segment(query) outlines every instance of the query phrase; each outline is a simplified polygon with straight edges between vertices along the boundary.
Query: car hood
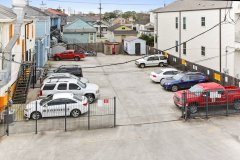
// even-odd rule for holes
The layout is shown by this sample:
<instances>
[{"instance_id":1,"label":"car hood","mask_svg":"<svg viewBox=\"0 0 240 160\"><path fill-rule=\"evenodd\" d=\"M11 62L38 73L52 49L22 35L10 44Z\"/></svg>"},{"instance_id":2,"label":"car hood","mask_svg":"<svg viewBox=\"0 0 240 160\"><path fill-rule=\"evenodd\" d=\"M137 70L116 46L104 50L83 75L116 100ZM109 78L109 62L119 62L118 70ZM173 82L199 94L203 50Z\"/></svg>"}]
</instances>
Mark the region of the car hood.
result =
<instances>
[{"instance_id":1,"label":"car hood","mask_svg":"<svg viewBox=\"0 0 240 160\"><path fill-rule=\"evenodd\" d=\"M88 79L84 78L83 79L82 77L78 79L83 83L88 83L89 82Z\"/></svg>"},{"instance_id":2,"label":"car hood","mask_svg":"<svg viewBox=\"0 0 240 160\"><path fill-rule=\"evenodd\" d=\"M35 109L37 103L37 106L40 106L40 101L42 100L36 100L34 101L33 101L29 103L26 105L26 109L30 109L35 110L36 108Z\"/></svg>"},{"instance_id":3,"label":"car hood","mask_svg":"<svg viewBox=\"0 0 240 160\"><path fill-rule=\"evenodd\" d=\"M135 61L139 62L143 62L146 61L142 58Z\"/></svg>"},{"instance_id":4,"label":"car hood","mask_svg":"<svg viewBox=\"0 0 240 160\"><path fill-rule=\"evenodd\" d=\"M95 84L90 83L86 83L86 88L84 89L92 91L98 91L99 90L99 86Z\"/></svg>"}]
</instances>

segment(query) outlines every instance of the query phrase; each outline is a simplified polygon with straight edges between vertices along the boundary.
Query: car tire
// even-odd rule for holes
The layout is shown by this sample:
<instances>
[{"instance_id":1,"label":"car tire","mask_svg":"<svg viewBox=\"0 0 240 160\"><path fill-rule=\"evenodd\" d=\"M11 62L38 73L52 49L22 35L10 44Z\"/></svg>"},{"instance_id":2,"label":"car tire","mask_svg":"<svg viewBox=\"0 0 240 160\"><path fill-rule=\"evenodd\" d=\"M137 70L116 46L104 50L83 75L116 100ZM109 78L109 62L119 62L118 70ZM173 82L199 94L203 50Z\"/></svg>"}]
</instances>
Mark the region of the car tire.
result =
<instances>
[{"instance_id":1,"label":"car tire","mask_svg":"<svg viewBox=\"0 0 240 160\"><path fill-rule=\"evenodd\" d=\"M145 64L143 63L138 66L141 68L145 68Z\"/></svg>"},{"instance_id":2,"label":"car tire","mask_svg":"<svg viewBox=\"0 0 240 160\"><path fill-rule=\"evenodd\" d=\"M159 67L164 67L164 63L159 63Z\"/></svg>"},{"instance_id":3,"label":"car tire","mask_svg":"<svg viewBox=\"0 0 240 160\"><path fill-rule=\"evenodd\" d=\"M42 118L42 116L40 112L36 111L34 111L33 114L32 112L30 117L34 120L37 120Z\"/></svg>"},{"instance_id":4,"label":"car tire","mask_svg":"<svg viewBox=\"0 0 240 160\"><path fill-rule=\"evenodd\" d=\"M86 94L85 96L87 97L89 104L93 103L95 100L95 96L92 94Z\"/></svg>"},{"instance_id":5,"label":"car tire","mask_svg":"<svg viewBox=\"0 0 240 160\"><path fill-rule=\"evenodd\" d=\"M81 111L78 109L73 109L70 114L73 118L76 118L80 116L81 115Z\"/></svg>"},{"instance_id":6,"label":"car tire","mask_svg":"<svg viewBox=\"0 0 240 160\"><path fill-rule=\"evenodd\" d=\"M240 100L236 100L236 102L235 100L233 106L235 110L240 110Z\"/></svg>"},{"instance_id":7,"label":"car tire","mask_svg":"<svg viewBox=\"0 0 240 160\"><path fill-rule=\"evenodd\" d=\"M60 57L55 57L55 59L54 57L55 61L59 61L60 59Z\"/></svg>"},{"instance_id":8,"label":"car tire","mask_svg":"<svg viewBox=\"0 0 240 160\"><path fill-rule=\"evenodd\" d=\"M74 57L75 62L76 61L80 61L80 57Z\"/></svg>"},{"instance_id":9,"label":"car tire","mask_svg":"<svg viewBox=\"0 0 240 160\"><path fill-rule=\"evenodd\" d=\"M171 88L172 91L174 92L178 91L178 86L177 85L173 85Z\"/></svg>"},{"instance_id":10,"label":"car tire","mask_svg":"<svg viewBox=\"0 0 240 160\"><path fill-rule=\"evenodd\" d=\"M163 77L160 81L160 85L164 79Z\"/></svg>"},{"instance_id":11,"label":"car tire","mask_svg":"<svg viewBox=\"0 0 240 160\"><path fill-rule=\"evenodd\" d=\"M188 108L191 114L194 114L198 112L198 107L197 103L194 103L190 104Z\"/></svg>"}]
</instances>

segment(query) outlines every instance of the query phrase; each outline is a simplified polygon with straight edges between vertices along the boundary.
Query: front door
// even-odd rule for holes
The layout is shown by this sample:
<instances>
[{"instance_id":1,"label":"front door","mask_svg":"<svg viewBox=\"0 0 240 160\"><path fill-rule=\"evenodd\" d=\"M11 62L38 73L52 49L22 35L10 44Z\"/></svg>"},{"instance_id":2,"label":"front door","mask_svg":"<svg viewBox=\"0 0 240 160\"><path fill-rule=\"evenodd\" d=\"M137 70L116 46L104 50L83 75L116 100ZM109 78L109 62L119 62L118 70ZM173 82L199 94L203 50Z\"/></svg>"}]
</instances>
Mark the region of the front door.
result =
<instances>
[{"instance_id":1,"label":"front door","mask_svg":"<svg viewBox=\"0 0 240 160\"><path fill-rule=\"evenodd\" d=\"M135 43L135 53L136 55L140 55L141 53L141 44L139 43Z\"/></svg>"}]
</instances>

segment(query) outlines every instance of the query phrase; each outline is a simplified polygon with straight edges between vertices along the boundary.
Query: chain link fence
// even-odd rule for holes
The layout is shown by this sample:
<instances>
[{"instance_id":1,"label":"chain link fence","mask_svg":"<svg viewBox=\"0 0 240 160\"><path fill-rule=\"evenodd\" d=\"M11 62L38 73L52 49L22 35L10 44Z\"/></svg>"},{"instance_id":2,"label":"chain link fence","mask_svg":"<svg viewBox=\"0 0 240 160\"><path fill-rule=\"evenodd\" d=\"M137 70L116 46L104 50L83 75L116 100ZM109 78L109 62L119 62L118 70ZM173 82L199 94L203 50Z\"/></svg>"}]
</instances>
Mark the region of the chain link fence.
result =
<instances>
[{"instance_id":1,"label":"chain link fence","mask_svg":"<svg viewBox=\"0 0 240 160\"><path fill-rule=\"evenodd\" d=\"M67 131L83 129L89 129L111 128L116 126L116 97L112 98L106 98L100 99L96 102L92 104L84 105L80 105L75 103L67 102L67 101L63 104L54 104L49 103L46 105L42 105L40 101L35 101L34 103L24 104L15 104L8 108L3 112L3 116L2 120L0 124L0 136L21 133L26 133L33 132L37 133L47 131L53 131L58 130Z\"/></svg>"}]
</instances>

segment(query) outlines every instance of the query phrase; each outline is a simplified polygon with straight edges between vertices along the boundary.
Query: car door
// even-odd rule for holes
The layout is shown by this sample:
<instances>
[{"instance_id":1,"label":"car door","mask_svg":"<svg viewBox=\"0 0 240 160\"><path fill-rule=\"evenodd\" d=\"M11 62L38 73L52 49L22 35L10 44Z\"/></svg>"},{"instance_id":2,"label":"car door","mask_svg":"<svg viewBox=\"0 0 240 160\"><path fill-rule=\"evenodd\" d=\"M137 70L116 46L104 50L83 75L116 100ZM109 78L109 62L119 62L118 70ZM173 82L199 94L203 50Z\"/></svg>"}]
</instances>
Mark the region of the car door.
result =
<instances>
[{"instance_id":1,"label":"car door","mask_svg":"<svg viewBox=\"0 0 240 160\"><path fill-rule=\"evenodd\" d=\"M73 59L74 57L74 51L69 51L68 54L68 59Z\"/></svg>"},{"instance_id":2,"label":"car door","mask_svg":"<svg viewBox=\"0 0 240 160\"><path fill-rule=\"evenodd\" d=\"M152 66L158 66L160 62L160 57L159 56L155 56L153 57Z\"/></svg>"},{"instance_id":3,"label":"car door","mask_svg":"<svg viewBox=\"0 0 240 160\"><path fill-rule=\"evenodd\" d=\"M67 59L68 51L65 51L61 53L62 60L63 59Z\"/></svg>"},{"instance_id":4,"label":"car door","mask_svg":"<svg viewBox=\"0 0 240 160\"><path fill-rule=\"evenodd\" d=\"M173 77L173 72L171 71L167 71L163 73L163 78L168 78Z\"/></svg>"},{"instance_id":5,"label":"car door","mask_svg":"<svg viewBox=\"0 0 240 160\"><path fill-rule=\"evenodd\" d=\"M67 89L67 83L59 83L57 87L57 93L63 93L61 92L67 93L71 92Z\"/></svg>"},{"instance_id":6,"label":"car door","mask_svg":"<svg viewBox=\"0 0 240 160\"><path fill-rule=\"evenodd\" d=\"M65 105L62 99L55 99L51 101L44 105L43 108L42 116L45 117L54 117L63 116L63 112L65 108Z\"/></svg>"},{"instance_id":7,"label":"car door","mask_svg":"<svg viewBox=\"0 0 240 160\"><path fill-rule=\"evenodd\" d=\"M189 79L190 78L189 75L184 75L182 78L180 84L179 82L179 87L183 89L191 88L188 86L190 86Z\"/></svg>"},{"instance_id":8,"label":"car door","mask_svg":"<svg viewBox=\"0 0 240 160\"><path fill-rule=\"evenodd\" d=\"M202 81L202 77L199 75L190 75L190 81L189 82L191 86L193 86L197 84L202 82L201 79Z\"/></svg>"},{"instance_id":9,"label":"car door","mask_svg":"<svg viewBox=\"0 0 240 160\"><path fill-rule=\"evenodd\" d=\"M79 97L83 96L84 94L83 89L81 88L82 87L74 83L69 83L68 90L75 95Z\"/></svg>"},{"instance_id":10,"label":"car door","mask_svg":"<svg viewBox=\"0 0 240 160\"><path fill-rule=\"evenodd\" d=\"M67 111L66 109L66 116L69 116L70 115L72 110L78 108L79 109L80 108L78 104L75 100L71 99L65 99L66 107ZM65 109L64 111L64 116L65 114Z\"/></svg>"},{"instance_id":11,"label":"car door","mask_svg":"<svg viewBox=\"0 0 240 160\"><path fill-rule=\"evenodd\" d=\"M219 88L219 89L210 90L209 92L208 103L209 106L216 106L225 105L227 101L227 97L226 93L223 89Z\"/></svg>"},{"instance_id":12,"label":"car door","mask_svg":"<svg viewBox=\"0 0 240 160\"><path fill-rule=\"evenodd\" d=\"M153 62L151 61L153 61L153 57L148 57L145 63L146 66L151 66Z\"/></svg>"}]
</instances>

